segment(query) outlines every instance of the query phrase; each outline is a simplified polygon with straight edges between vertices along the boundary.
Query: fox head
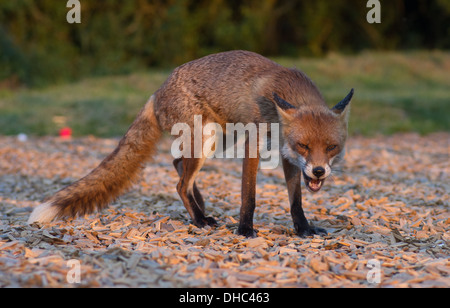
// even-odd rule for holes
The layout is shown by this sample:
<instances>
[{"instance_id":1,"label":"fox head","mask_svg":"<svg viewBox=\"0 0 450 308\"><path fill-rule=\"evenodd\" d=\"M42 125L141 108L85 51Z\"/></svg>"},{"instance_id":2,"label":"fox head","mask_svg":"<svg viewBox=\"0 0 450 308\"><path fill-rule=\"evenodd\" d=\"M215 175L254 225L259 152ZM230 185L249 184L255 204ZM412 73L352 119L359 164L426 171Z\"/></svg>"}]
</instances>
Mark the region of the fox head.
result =
<instances>
[{"instance_id":1,"label":"fox head","mask_svg":"<svg viewBox=\"0 0 450 308\"><path fill-rule=\"evenodd\" d=\"M282 135L284 139L284 144L281 151L282 155L292 163L301 169L304 179L306 187L312 192L316 192L320 190L326 178L330 176L334 165L341 160L345 152L344 147L347 136L347 132L350 103L354 92L353 88L348 95L339 103L330 109L324 105L304 105L299 107L295 107L275 93L273 95L282 124Z\"/></svg>"}]
</instances>

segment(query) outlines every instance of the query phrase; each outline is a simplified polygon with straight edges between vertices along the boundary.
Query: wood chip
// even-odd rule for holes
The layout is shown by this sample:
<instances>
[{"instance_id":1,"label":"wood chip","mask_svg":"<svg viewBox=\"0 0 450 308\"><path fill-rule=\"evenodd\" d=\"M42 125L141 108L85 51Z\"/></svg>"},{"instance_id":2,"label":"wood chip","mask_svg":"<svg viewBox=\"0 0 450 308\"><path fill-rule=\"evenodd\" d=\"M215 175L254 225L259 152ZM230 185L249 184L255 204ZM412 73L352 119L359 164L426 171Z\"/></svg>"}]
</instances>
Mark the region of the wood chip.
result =
<instances>
[{"instance_id":1,"label":"wood chip","mask_svg":"<svg viewBox=\"0 0 450 308\"><path fill-rule=\"evenodd\" d=\"M241 167L239 160L208 160L195 181L205 200L207 215L213 216L220 224L216 227L198 228L192 224L176 192L178 175L171 163L170 141L162 141L159 152L143 171L142 178L137 185L108 208L98 213L75 219L61 220L43 225L26 225L28 214L45 197L86 174L116 147L117 139L80 138L62 142L58 137L31 138L25 143L19 143L15 137L0 137L0 287L196 287L256 287L450 287L450 215L448 142L450 133L437 133L425 137L409 134L370 138L354 137L349 139L343 172L338 174L318 194L303 193L303 205L306 216L315 226L326 228L329 235L300 238L294 233L282 168L262 171L258 174L257 201L254 222L259 237L249 239L236 235L239 218ZM76 286L67 280L71 259L80 263L81 284ZM380 269L380 283L372 283L366 278L375 265Z\"/></svg>"}]
</instances>

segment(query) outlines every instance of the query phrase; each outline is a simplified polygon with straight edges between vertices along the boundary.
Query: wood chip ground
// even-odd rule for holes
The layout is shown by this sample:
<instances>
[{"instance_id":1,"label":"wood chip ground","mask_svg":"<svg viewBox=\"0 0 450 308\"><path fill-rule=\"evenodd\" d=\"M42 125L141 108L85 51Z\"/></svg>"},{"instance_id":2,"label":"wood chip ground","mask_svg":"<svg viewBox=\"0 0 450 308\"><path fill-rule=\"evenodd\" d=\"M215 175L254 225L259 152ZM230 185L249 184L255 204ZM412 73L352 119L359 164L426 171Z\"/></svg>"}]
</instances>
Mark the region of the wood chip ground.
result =
<instances>
[{"instance_id":1,"label":"wood chip ground","mask_svg":"<svg viewBox=\"0 0 450 308\"><path fill-rule=\"evenodd\" d=\"M104 211L84 217L40 225L27 226L26 219L39 201L84 175L97 165L117 144L117 139L98 139L91 137L64 141L57 138L34 138L22 143L14 137L0 137L0 287L393 287L450 287L450 260L449 167L450 133L437 133L425 137L409 134L369 138L355 137L348 141L346 159L341 171L325 183L325 187L316 195L304 191L303 201L306 214L312 223L328 230L328 235L300 238L294 234L289 210L288 199L281 168L261 171L258 176L257 205L254 222L258 232L258 238L248 239L235 234L239 217L241 160L224 159L208 160L199 175L197 183L205 198L207 212L218 220L219 227L200 229L191 225L186 212L176 193L177 174L173 168L169 140L162 142L160 152L146 167L138 184ZM71 260L78 264L80 283L72 283L73 265ZM372 279L377 263L380 267L379 283Z\"/></svg>"}]
</instances>

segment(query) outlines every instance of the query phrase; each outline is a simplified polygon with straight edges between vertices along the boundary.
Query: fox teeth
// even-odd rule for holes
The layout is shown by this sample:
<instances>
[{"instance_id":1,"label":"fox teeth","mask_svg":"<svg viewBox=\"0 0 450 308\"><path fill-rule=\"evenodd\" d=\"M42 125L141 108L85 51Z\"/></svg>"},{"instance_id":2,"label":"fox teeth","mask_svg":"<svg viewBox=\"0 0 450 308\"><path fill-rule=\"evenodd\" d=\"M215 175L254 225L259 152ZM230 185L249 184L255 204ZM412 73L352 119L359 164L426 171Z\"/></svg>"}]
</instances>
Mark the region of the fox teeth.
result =
<instances>
[{"instance_id":1,"label":"fox teeth","mask_svg":"<svg viewBox=\"0 0 450 308\"><path fill-rule=\"evenodd\" d=\"M313 190L314 191L316 191L320 189L323 183L323 181L319 180L310 180L308 184L309 188Z\"/></svg>"}]
</instances>

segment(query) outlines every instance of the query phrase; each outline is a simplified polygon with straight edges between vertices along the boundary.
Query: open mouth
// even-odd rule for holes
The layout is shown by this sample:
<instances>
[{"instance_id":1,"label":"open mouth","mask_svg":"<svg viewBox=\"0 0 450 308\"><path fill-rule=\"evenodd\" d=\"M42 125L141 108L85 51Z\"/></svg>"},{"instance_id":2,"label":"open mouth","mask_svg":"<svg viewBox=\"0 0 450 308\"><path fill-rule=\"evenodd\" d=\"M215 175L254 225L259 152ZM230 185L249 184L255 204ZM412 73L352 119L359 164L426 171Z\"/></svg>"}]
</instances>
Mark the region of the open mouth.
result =
<instances>
[{"instance_id":1,"label":"open mouth","mask_svg":"<svg viewBox=\"0 0 450 308\"><path fill-rule=\"evenodd\" d=\"M306 187L312 192L316 192L320 190L323 185L323 183L325 179L313 179L309 177L303 172L303 175Z\"/></svg>"}]
</instances>

